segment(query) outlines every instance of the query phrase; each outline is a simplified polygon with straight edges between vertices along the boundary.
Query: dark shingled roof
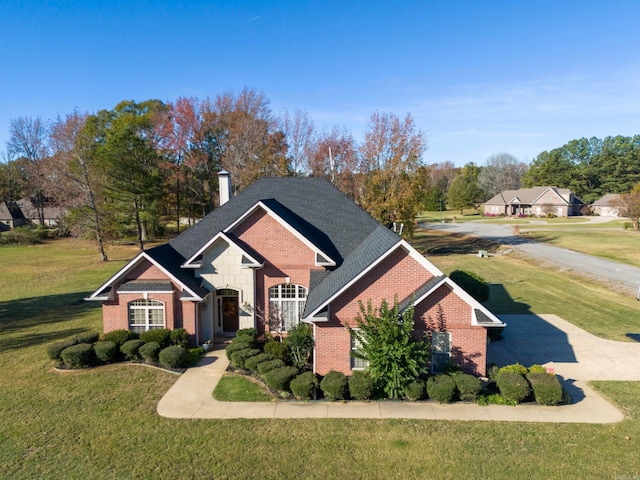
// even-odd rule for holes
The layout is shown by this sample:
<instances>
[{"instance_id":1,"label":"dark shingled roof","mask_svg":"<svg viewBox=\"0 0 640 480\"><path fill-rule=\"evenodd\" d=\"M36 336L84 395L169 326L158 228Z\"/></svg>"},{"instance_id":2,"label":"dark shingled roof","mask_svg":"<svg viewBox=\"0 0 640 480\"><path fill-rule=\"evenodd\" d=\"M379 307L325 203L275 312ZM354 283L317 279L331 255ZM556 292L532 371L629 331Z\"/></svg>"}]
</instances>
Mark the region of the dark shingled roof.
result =
<instances>
[{"instance_id":1,"label":"dark shingled roof","mask_svg":"<svg viewBox=\"0 0 640 480\"><path fill-rule=\"evenodd\" d=\"M180 268L185 260L170 244L166 244L147 250L145 253L147 254L166 269L178 280L197 295L203 298L207 296L209 292L206 288L202 286L200 279L195 278L193 271Z\"/></svg>"},{"instance_id":2,"label":"dark shingled roof","mask_svg":"<svg viewBox=\"0 0 640 480\"><path fill-rule=\"evenodd\" d=\"M399 311L402 312L411 306L412 303L417 300L441 282L447 277L443 275L431 278L427 281L415 291L415 293L408 297L399 304Z\"/></svg>"},{"instance_id":3,"label":"dark shingled roof","mask_svg":"<svg viewBox=\"0 0 640 480\"><path fill-rule=\"evenodd\" d=\"M140 291L159 292L163 292L172 291L173 287L170 281L157 280L153 281L141 280L135 280L127 282L120 285L117 292L136 292Z\"/></svg>"}]
</instances>

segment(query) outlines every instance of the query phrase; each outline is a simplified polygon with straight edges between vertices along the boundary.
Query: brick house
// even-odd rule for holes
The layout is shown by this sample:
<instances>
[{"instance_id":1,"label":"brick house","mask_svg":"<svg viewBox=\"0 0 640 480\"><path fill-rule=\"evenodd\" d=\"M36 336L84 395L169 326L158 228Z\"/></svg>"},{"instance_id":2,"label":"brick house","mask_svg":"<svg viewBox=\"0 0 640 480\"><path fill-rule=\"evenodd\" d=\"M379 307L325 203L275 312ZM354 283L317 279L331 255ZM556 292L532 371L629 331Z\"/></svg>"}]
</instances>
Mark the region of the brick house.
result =
<instances>
[{"instance_id":1,"label":"brick house","mask_svg":"<svg viewBox=\"0 0 640 480\"><path fill-rule=\"evenodd\" d=\"M542 187L523 188L516 190L506 190L496 195L484 203L484 214L488 216L522 216L527 215L544 216L550 214L562 217L581 215L581 209L585 204L571 190L548 186L540 186Z\"/></svg>"},{"instance_id":2,"label":"brick house","mask_svg":"<svg viewBox=\"0 0 640 480\"><path fill-rule=\"evenodd\" d=\"M355 325L354 317L359 313L358 301L371 301L377 307L384 298L391 304L396 296L404 308L415 305L415 330L433 332L433 365L437 370L450 361L460 364L468 373L486 374L487 329L505 327L501 321L453 282L398 235L382 225L325 180L314 178L263 178L231 199L228 172L220 172L221 206L167 244L142 252L93 293L87 300L102 301L104 330L129 329L140 331L156 328L186 328L194 343L232 335L237 329L253 327L262 335L275 320L284 333L302 320L312 325L315 339L314 371L322 375L333 369L347 374L363 365L350 356L355 345L345 325Z\"/></svg>"}]
</instances>

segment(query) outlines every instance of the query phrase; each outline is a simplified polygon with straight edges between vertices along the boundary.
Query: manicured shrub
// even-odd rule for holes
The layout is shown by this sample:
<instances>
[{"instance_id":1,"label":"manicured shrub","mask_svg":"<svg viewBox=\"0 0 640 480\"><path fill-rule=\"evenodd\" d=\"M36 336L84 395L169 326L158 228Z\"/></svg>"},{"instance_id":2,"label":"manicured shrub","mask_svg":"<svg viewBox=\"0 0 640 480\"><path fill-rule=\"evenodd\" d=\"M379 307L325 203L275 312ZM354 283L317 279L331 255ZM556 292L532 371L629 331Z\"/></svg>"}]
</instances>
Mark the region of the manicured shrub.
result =
<instances>
[{"instance_id":1,"label":"manicured shrub","mask_svg":"<svg viewBox=\"0 0 640 480\"><path fill-rule=\"evenodd\" d=\"M547 373L547 369L540 365L536 364L531 366L528 368L528 373Z\"/></svg>"},{"instance_id":2,"label":"manicured shrub","mask_svg":"<svg viewBox=\"0 0 640 480\"><path fill-rule=\"evenodd\" d=\"M158 342L152 342L154 341L143 344L145 345L140 346L139 351L139 355L147 362L157 362L159 358L159 353L162 348Z\"/></svg>"},{"instance_id":3,"label":"manicured shrub","mask_svg":"<svg viewBox=\"0 0 640 480\"><path fill-rule=\"evenodd\" d=\"M406 398L411 401L416 401L424 398L425 394L425 382L419 379L415 381L408 384L404 389L404 393Z\"/></svg>"},{"instance_id":4,"label":"manicured shrub","mask_svg":"<svg viewBox=\"0 0 640 480\"><path fill-rule=\"evenodd\" d=\"M522 365L518 363L514 363L516 364L507 365L502 367L498 370L498 373L505 372L510 372L517 373L524 376L528 373L528 369Z\"/></svg>"},{"instance_id":5,"label":"manicured shrub","mask_svg":"<svg viewBox=\"0 0 640 480\"><path fill-rule=\"evenodd\" d=\"M302 368L308 363L312 353L314 345L313 331L310 324L301 322L289 331L287 334L286 344L288 345L289 355L289 359L292 365L297 367Z\"/></svg>"},{"instance_id":6,"label":"manicured shrub","mask_svg":"<svg viewBox=\"0 0 640 480\"><path fill-rule=\"evenodd\" d=\"M61 352L61 357L67 367L72 369L85 368L89 367L95 363L95 353L92 344L83 343L70 346L65 349Z\"/></svg>"},{"instance_id":7,"label":"manicured shrub","mask_svg":"<svg viewBox=\"0 0 640 480\"><path fill-rule=\"evenodd\" d=\"M255 343L255 342L257 338L257 330L254 328L243 328L245 329L240 329L236 331L236 335L235 339L244 338L248 338L251 343Z\"/></svg>"},{"instance_id":8,"label":"manicured shrub","mask_svg":"<svg viewBox=\"0 0 640 480\"><path fill-rule=\"evenodd\" d=\"M351 400L369 400L373 394L374 390L374 383L368 372L361 370L354 370L348 380L348 386Z\"/></svg>"},{"instance_id":9,"label":"manicured shrub","mask_svg":"<svg viewBox=\"0 0 640 480\"><path fill-rule=\"evenodd\" d=\"M195 347L186 349L186 354L183 366L188 368L196 366L200 360L204 352L204 350L200 347Z\"/></svg>"},{"instance_id":10,"label":"manicured shrub","mask_svg":"<svg viewBox=\"0 0 640 480\"><path fill-rule=\"evenodd\" d=\"M227 359L231 360L231 355L235 352L246 349L253 348L253 344L250 342L242 340L241 341L235 340L225 348Z\"/></svg>"},{"instance_id":11,"label":"manicured shrub","mask_svg":"<svg viewBox=\"0 0 640 480\"><path fill-rule=\"evenodd\" d=\"M274 359L274 360L262 362L263 363L259 363L257 367L259 372L263 375L273 369L278 368L285 366L284 362L280 359Z\"/></svg>"},{"instance_id":12,"label":"manicured shrub","mask_svg":"<svg viewBox=\"0 0 640 480\"><path fill-rule=\"evenodd\" d=\"M284 361L288 360L289 354L287 342L285 341L280 342L276 341L273 341L265 343L264 348L264 352L272 355Z\"/></svg>"},{"instance_id":13,"label":"manicured shrub","mask_svg":"<svg viewBox=\"0 0 640 480\"><path fill-rule=\"evenodd\" d=\"M326 398L331 401L344 400L347 395L347 391L348 381L346 376L341 372L331 370L325 375L320 384L322 390L325 397Z\"/></svg>"},{"instance_id":14,"label":"manicured shrub","mask_svg":"<svg viewBox=\"0 0 640 480\"><path fill-rule=\"evenodd\" d=\"M129 340L124 343L120 348L120 350L124 355L127 360L135 360L139 359L139 348L145 343L139 339L132 339L134 340Z\"/></svg>"},{"instance_id":15,"label":"manicured shrub","mask_svg":"<svg viewBox=\"0 0 640 480\"><path fill-rule=\"evenodd\" d=\"M522 374L512 371L500 371L496 376L496 383L502 396L509 401L516 403L516 404L521 402L529 396L531 392L530 385Z\"/></svg>"},{"instance_id":16,"label":"manicured shrub","mask_svg":"<svg viewBox=\"0 0 640 480\"><path fill-rule=\"evenodd\" d=\"M231 356L231 363L234 368L245 370L245 363L246 359L259 355L261 352L257 349L244 349L234 352Z\"/></svg>"},{"instance_id":17,"label":"manicured shrub","mask_svg":"<svg viewBox=\"0 0 640 480\"><path fill-rule=\"evenodd\" d=\"M483 303L489 299L490 290L488 285L484 279L475 273L461 270L455 270L450 273L449 278L457 284L474 298Z\"/></svg>"},{"instance_id":18,"label":"manicured shrub","mask_svg":"<svg viewBox=\"0 0 640 480\"><path fill-rule=\"evenodd\" d=\"M114 361L118 353L118 347L116 343L112 341L98 341L94 346L95 355L100 362L106 363L110 363Z\"/></svg>"},{"instance_id":19,"label":"manicured shrub","mask_svg":"<svg viewBox=\"0 0 640 480\"><path fill-rule=\"evenodd\" d=\"M544 372L530 372L526 377L532 388L536 402L541 405L556 405L561 403L563 398L563 389L558 379L555 375Z\"/></svg>"},{"instance_id":20,"label":"manicured shrub","mask_svg":"<svg viewBox=\"0 0 640 480\"><path fill-rule=\"evenodd\" d=\"M275 390L282 391L288 391L290 382L299 372L297 368L289 366L282 366L282 367L273 369L265 373L263 377L266 383Z\"/></svg>"},{"instance_id":21,"label":"manicured shrub","mask_svg":"<svg viewBox=\"0 0 640 480\"><path fill-rule=\"evenodd\" d=\"M159 360L160 364L167 368L179 368L183 367L186 357L186 350L182 347L177 345L173 345L165 348L160 351L159 356Z\"/></svg>"},{"instance_id":22,"label":"manicured shrub","mask_svg":"<svg viewBox=\"0 0 640 480\"><path fill-rule=\"evenodd\" d=\"M456 387L454 379L448 375L444 374L442 375L438 375L431 377L427 380L426 390L429 397L441 403L447 403L451 401L455 395Z\"/></svg>"},{"instance_id":23,"label":"manicured shrub","mask_svg":"<svg viewBox=\"0 0 640 480\"><path fill-rule=\"evenodd\" d=\"M67 339L51 343L46 347L46 351L48 356L51 360L60 360L62 351L71 346L77 343L74 338Z\"/></svg>"},{"instance_id":24,"label":"manicured shrub","mask_svg":"<svg viewBox=\"0 0 640 480\"><path fill-rule=\"evenodd\" d=\"M261 354L245 359L245 368L254 372L258 372L258 365L264 362L273 360L276 358L272 355L264 353L259 353Z\"/></svg>"},{"instance_id":25,"label":"manicured shrub","mask_svg":"<svg viewBox=\"0 0 640 480\"><path fill-rule=\"evenodd\" d=\"M183 328L178 328L170 332L170 343L173 345L177 345L181 346L186 347L188 343L188 332Z\"/></svg>"},{"instance_id":26,"label":"manicured shrub","mask_svg":"<svg viewBox=\"0 0 640 480\"><path fill-rule=\"evenodd\" d=\"M138 338L138 336L135 332L128 330L116 330L103 334L101 340L104 341L112 341L116 343L120 348L126 341Z\"/></svg>"},{"instance_id":27,"label":"manicured shrub","mask_svg":"<svg viewBox=\"0 0 640 480\"><path fill-rule=\"evenodd\" d=\"M164 329L154 329L146 331L140 334L139 339L146 343L151 342L157 342L163 348L164 348L170 345L170 340L171 330L162 328Z\"/></svg>"},{"instance_id":28,"label":"manicured shrub","mask_svg":"<svg viewBox=\"0 0 640 480\"><path fill-rule=\"evenodd\" d=\"M73 338L75 339L76 343L87 343L92 344L98 341L100 336L101 335L97 332L85 332L87 333L82 333L74 336Z\"/></svg>"},{"instance_id":29,"label":"manicured shrub","mask_svg":"<svg viewBox=\"0 0 640 480\"><path fill-rule=\"evenodd\" d=\"M314 399L316 397L316 393L318 386L318 380L315 373L308 371L295 377L290 383L290 388L293 394L299 399L306 400Z\"/></svg>"},{"instance_id":30,"label":"manicured shrub","mask_svg":"<svg viewBox=\"0 0 640 480\"><path fill-rule=\"evenodd\" d=\"M453 377L459 397L461 401L468 401L475 402L482 388L482 381L478 378L472 375L464 373L457 373L451 376Z\"/></svg>"}]
</instances>

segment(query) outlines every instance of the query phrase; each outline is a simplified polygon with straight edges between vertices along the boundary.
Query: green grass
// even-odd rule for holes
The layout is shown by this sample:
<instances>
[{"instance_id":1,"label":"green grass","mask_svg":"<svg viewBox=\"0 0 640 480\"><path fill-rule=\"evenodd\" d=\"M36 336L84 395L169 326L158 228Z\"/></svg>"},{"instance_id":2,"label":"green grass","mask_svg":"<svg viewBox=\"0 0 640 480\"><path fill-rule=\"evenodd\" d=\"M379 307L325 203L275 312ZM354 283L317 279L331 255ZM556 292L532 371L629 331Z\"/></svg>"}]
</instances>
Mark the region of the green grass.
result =
<instances>
[{"instance_id":1,"label":"green grass","mask_svg":"<svg viewBox=\"0 0 640 480\"><path fill-rule=\"evenodd\" d=\"M265 393L264 388L243 376L238 375L226 374L221 379L214 390L213 396L216 400L223 401L258 402L267 402L272 400L272 395Z\"/></svg>"},{"instance_id":2,"label":"green grass","mask_svg":"<svg viewBox=\"0 0 640 480\"><path fill-rule=\"evenodd\" d=\"M49 341L101 327L99 306L76 305L77 300L101 284L137 251L108 252L119 261L101 265L94 251L85 246L64 241L37 247L0 249L0 265L13 276L10 282L3 276L0 291L0 369L0 471L3 479L88 479L261 478L265 479L334 478L411 478L474 479L555 478L569 479L630 477L639 474L638 453L640 449L640 382L597 382L594 386L618 405L627 417L616 425L545 424L537 423L335 419L183 420L161 418L156 412L157 403L177 377L162 371L117 365L76 373L54 373L43 349ZM46 283L37 282L40 269L51 279ZM527 302L527 290L522 288L521 301Z\"/></svg>"}]
</instances>

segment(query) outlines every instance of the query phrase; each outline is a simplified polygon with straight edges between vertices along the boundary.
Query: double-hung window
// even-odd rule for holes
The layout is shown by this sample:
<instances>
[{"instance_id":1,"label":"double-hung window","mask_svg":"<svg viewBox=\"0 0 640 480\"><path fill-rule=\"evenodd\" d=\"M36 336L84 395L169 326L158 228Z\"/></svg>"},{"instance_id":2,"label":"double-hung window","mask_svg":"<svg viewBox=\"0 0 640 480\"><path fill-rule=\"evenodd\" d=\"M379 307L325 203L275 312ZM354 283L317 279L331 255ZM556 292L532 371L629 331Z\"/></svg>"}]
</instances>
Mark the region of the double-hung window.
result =
<instances>
[{"instance_id":1,"label":"double-hung window","mask_svg":"<svg viewBox=\"0 0 640 480\"><path fill-rule=\"evenodd\" d=\"M440 332L434 331L432 334L432 352L431 365L432 373L443 373L450 364L451 350L451 332Z\"/></svg>"},{"instance_id":2,"label":"double-hung window","mask_svg":"<svg viewBox=\"0 0 640 480\"><path fill-rule=\"evenodd\" d=\"M356 335L352 333L351 336L351 370L361 370L366 368L369 364L369 362L361 358L356 357L352 354L356 353L357 354L361 352L361 341Z\"/></svg>"},{"instance_id":3,"label":"double-hung window","mask_svg":"<svg viewBox=\"0 0 640 480\"><path fill-rule=\"evenodd\" d=\"M129 330L139 333L154 329L160 329L165 327L165 314L164 305L161 301L146 299L133 300L128 304L129 320Z\"/></svg>"}]
</instances>

